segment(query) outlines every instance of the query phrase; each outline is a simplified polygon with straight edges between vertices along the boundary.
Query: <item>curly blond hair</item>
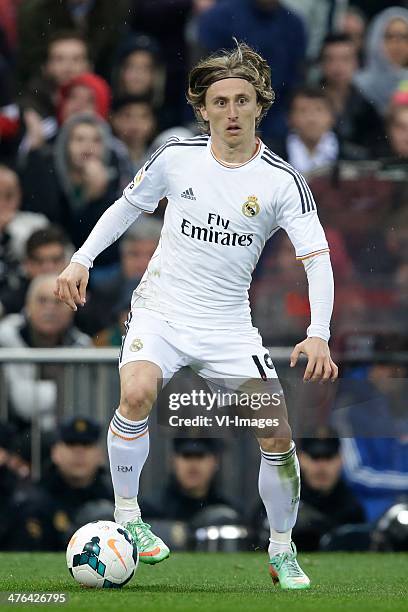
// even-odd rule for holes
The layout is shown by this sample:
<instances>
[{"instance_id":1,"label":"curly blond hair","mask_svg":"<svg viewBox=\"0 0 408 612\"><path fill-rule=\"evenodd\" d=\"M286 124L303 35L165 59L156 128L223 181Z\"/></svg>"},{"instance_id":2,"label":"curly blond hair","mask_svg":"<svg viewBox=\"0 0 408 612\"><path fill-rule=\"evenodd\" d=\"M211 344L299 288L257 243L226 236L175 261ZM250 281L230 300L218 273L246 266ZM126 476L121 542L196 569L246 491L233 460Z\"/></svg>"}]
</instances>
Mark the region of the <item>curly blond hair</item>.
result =
<instances>
[{"instance_id":1,"label":"curly blond hair","mask_svg":"<svg viewBox=\"0 0 408 612\"><path fill-rule=\"evenodd\" d=\"M208 133L209 129L208 122L203 119L199 108L204 106L207 89L215 82L228 78L241 78L246 80L254 86L257 96L257 102L262 108L261 113L256 122L257 127L275 100L275 94L271 84L271 71L267 61L246 44L235 39L236 48L232 50L223 50L201 60L190 72L188 80L187 101L192 107L201 128Z\"/></svg>"}]
</instances>

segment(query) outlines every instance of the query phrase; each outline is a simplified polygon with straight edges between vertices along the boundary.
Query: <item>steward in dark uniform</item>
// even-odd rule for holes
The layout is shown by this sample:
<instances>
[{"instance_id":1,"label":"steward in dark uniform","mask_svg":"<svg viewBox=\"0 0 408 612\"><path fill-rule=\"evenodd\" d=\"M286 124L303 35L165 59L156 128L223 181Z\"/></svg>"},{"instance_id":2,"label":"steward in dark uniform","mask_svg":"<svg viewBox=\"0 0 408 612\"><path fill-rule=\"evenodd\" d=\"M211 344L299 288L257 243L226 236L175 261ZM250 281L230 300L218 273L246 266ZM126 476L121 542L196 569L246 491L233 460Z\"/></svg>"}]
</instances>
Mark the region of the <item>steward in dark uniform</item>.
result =
<instances>
[{"instance_id":1,"label":"steward in dark uniform","mask_svg":"<svg viewBox=\"0 0 408 612\"><path fill-rule=\"evenodd\" d=\"M13 527L10 532L7 544L7 550L38 550L57 551L64 550L73 532L84 523L99 519L113 520L112 489L104 468L102 467L103 453L99 444L100 428L97 423L87 418L76 417L62 424L58 432L57 438L51 446L51 465L44 473L40 482L22 490L15 496Z\"/></svg>"},{"instance_id":2,"label":"steward in dark uniform","mask_svg":"<svg viewBox=\"0 0 408 612\"><path fill-rule=\"evenodd\" d=\"M216 490L215 478L219 460L219 447L218 440L207 438L175 438L173 442L173 471L168 482L156 497L142 505L142 509L146 517L189 522L200 512L211 506L221 506L235 507ZM204 467L203 463L209 460L213 462L213 467Z\"/></svg>"}]
</instances>

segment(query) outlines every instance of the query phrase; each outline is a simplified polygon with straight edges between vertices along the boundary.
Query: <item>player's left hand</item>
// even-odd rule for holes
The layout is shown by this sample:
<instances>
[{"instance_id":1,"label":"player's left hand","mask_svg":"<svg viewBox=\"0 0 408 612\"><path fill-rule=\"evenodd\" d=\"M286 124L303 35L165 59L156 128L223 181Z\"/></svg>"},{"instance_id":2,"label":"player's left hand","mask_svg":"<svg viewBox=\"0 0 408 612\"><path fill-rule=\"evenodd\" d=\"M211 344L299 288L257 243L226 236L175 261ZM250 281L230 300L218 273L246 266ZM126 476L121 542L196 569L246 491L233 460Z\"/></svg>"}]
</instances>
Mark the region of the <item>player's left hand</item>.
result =
<instances>
[{"instance_id":1,"label":"player's left hand","mask_svg":"<svg viewBox=\"0 0 408 612\"><path fill-rule=\"evenodd\" d=\"M301 353L307 355L308 361L303 378L304 381L326 381L330 380L333 382L338 378L338 368L331 358L328 343L323 339L316 337L309 337L299 343L295 346L290 358L290 366L294 368Z\"/></svg>"}]
</instances>

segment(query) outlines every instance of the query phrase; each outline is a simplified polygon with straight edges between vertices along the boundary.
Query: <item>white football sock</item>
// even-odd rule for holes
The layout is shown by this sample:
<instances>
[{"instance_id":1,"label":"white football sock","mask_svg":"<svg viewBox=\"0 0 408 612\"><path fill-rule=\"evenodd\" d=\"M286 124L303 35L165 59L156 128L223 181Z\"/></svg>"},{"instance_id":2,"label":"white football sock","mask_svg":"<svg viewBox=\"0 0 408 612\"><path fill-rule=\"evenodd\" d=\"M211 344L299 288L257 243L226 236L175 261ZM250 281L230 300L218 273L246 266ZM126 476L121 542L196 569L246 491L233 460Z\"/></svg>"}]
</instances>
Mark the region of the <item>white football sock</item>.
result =
<instances>
[{"instance_id":1,"label":"white football sock","mask_svg":"<svg viewBox=\"0 0 408 612\"><path fill-rule=\"evenodd\" d=\"M124 417L116 410L109 427L107 441L111 473L115 497L115 521L122 524L140 517L140 509L137 502L140 474L149 452L148 418L138 421L133 421Z\"/></svg>"},{"instance_id":2,"label":"white football sock","mask_svg":"<svg viewBox=\"0 0 408 612\"><path fill-rule=\"evenodd\" d=\"M290 449L283 453L267 453L261 449L261 461L259 475L259 493L265 506L271 531L270 544L268 549L270 556L290 549L291 535L292 529L296 521L299 503L300 489L300 473L295 444L292 440Z\"/></svg>"}]
</instances>

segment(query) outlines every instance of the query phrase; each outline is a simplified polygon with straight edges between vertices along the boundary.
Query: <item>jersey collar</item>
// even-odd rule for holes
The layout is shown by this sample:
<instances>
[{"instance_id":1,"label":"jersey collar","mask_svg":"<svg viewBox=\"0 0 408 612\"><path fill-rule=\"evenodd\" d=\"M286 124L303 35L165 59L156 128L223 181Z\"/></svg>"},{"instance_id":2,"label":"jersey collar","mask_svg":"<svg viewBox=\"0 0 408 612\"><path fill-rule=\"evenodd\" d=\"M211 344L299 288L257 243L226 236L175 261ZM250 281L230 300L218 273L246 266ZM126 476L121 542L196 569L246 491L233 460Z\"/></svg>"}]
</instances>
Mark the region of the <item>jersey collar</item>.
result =
<instances>
[{"instance_id":1,"label":"jersey collar","mask_svg":"<svg viewBox=\"0 0 408 612\"><path fill-rule=\"evenodd\" d=\"M243 167L249 164L257 158L260 154L264 146L264 144L258 136L257 138L257 144L256 149L253 155L250 159L243 163L235 164L231 164L217 158L213 151L211 142L211 138L209 138L208 145L211 155L216 162L223 167L229 169L238 169Z\"/></svg>"}]
</instances>

